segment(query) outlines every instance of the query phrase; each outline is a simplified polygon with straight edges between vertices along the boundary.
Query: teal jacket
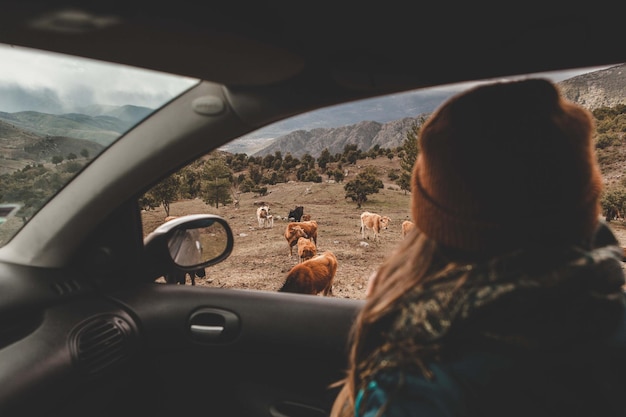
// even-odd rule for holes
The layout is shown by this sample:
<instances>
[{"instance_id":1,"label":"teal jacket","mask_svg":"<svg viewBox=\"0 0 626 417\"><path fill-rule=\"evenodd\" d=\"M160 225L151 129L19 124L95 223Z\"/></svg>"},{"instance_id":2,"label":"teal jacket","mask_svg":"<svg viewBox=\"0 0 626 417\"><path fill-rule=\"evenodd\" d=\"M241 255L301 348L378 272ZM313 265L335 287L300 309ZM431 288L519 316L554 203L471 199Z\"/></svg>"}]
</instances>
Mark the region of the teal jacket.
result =
<instances>
[{"instance_id":1,"label":"teal jacket","mask_svg":"<svg viewBox=\"0 0 626 417\"><path fill-rule=\"evenodd\" d=\"M357 417L388 416L450 417L454 416L483 417L492 416L505 417L562 417L584 417L626 416L626 315L621 326L609 339L599 342L578 345L558 352L545 352L533 354L503 350L498 348L469 350L449 360L430 364L429 369L435 374L431 380L419 375L402 372L398 370L382 372L363 390L358 393L355 408Z\"/></svg>"}]
</instances>

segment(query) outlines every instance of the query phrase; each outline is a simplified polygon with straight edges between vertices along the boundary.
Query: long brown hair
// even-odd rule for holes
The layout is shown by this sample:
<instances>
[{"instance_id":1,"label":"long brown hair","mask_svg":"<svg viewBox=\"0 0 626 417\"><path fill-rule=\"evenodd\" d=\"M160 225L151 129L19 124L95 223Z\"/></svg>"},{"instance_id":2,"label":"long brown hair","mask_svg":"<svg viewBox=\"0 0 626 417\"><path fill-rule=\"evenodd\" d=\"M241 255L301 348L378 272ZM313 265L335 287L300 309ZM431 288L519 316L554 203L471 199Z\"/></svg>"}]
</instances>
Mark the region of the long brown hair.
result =
<instances>
[{"instance_id":1,"label":"long brown hair","mask_svg":"<svg viewBox=\"0 0 626 417\"><path fill-rule=\"evenodd\" d=\"M385 329L396 310L397 301L410 290L426 282L433 272L445 268L446 262L441 254L437 244L415 228L407 235L393 255L380 266L373 281L367 300L363 308L357 316L350 335L350 347L346 377L334 385L342 387L334 403L331 413L332 417L354 416L354 404L356 392L361 388L362 381L370 375L372 370L371 366L368 362L368 358L374 350L384 348L380 335Z\"/></svg>"}]
</instances>

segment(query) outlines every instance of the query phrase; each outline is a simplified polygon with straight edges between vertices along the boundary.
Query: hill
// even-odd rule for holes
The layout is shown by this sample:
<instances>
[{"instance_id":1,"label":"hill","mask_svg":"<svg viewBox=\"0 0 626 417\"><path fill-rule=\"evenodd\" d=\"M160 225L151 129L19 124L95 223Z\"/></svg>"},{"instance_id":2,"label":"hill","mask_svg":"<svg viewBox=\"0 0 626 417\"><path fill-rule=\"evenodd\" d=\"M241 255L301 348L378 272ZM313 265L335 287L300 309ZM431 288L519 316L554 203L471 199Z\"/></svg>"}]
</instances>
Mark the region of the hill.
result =
<instances>
[{"instance_id":1,"label":"hill","mask_svg":"<svg viewBox=\"0 0 626 417\"><path fill-rule=\"evenodd\" d=\"M332 155L343 152L346 145L350 144L357 145L357 149L368 150L377 145L383 148L395 148L401 146L406 136L406 131L419 121L419 117L407 117L405 118L384 123L365 121L352 125L327 129L319 128L308 131L299 130L280 137L261 150L252 155L259 156L271 155L278 151L284 155L289 152L295 157L300 158L307 153L314 157L318 158L326 147Z\"/></svg>"},{"instance_id":2,"label":"hill","mask_svg":"<svg viewBox=\"0 0 626 417\"><path fill-rule=\"evenodd\" d=\"M601 107L613 107L619 104L626 104L626 64L622 64L605 69L584 74L559 82L558 85L564 97L590 110L594 110Z\"/></svg>"},{"instance_id":3,"label":"hill","mask_svg":"<svg viewBox=\"0 0 626 417\"><path fill-rule=\"evenodd\" d=\"M27 165L32 165L49 163L53 156L66 156L72 153L78 156L86 151L89 156L94 157L102 150L103 146L95 142L87 140L60 136L44 136L25 130L10 123L0 120L0 175L14 172L23 168Z\"/></svg>"}]
</instances>

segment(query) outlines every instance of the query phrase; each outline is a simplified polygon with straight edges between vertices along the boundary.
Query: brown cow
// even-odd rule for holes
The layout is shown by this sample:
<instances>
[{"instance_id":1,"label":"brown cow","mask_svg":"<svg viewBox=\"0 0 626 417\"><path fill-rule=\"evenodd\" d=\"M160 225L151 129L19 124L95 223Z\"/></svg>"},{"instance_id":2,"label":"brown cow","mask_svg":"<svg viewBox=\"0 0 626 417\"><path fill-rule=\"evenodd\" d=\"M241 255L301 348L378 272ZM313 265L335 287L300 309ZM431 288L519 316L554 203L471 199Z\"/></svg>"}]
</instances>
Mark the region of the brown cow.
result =
<instances>
[{"instance_id":1,"label":"brown cow","mask_svg":"<svg viewBox=\"0 0 626 417\"><path fill-rule=\"evenodd\" d=\"M294 256L293 255L293 247L297 245L299 238L302 237L308 238L308 236L300 225L300 223L293 222L288 224L284 233L284 236L289 246L290 253L290 257Z\"/></svg>"},{"instance_id":2,"label":"brown cow","mask_svg":"<svg viewBox=\"0 0 626 417\"><path fill-rule=\"evenodd\" d=\"M296 264L289 272L283 285L278 291L285 292L316 295L322 292L324 296L332 296L332 287L338 264L335 256L331 251L327 251L322 254L300 263Z\"/></svg>"},{"instance_id":3,"label":"brown cow","mask_svg":"<svg viewBox=\"0 0 626 417\"><path fill-rule=\"evenodd\" d=\"M317 249L315 245L312 240L304 237L299 237L297 244L298 248L299 262L302 262L312 258L317 254Z\"/></svg>"},{"instance_id":4,"label":"brown cow","mask_svg":"<svg viewBox=\"0 0 626 417\"><path fill-rule=\"evenodd\" d=\"M311 218L310 214L303 214L301 218L301 221L310 221L311 219Z\"/></svg>"},{"instance_id":5,"label":"brown cow","mask_svg":"<svg viewBox=\"0 0 626 417\"><path fill-rule=\"evenodd\" d=\"M415 224L412 221L406 220L402 223L402 237L404 238L411 230L415 228Z\"/></svg>"},{"instance_id":6,"label":"brown cow","mask_svg":"<svg viewBox=\"0 0 626 417\"><path fill-rule=\"evenodd\" d=\"M297 243L299 237L302 236L307 238L312 239L317 247L317 235L318 225L316 220L312 220L305 222L290 222L287 226L284 235L290 247L290 256L292 256L292 249ZM304 233L304 235L299 235L298 232L294 231L295 228L300 228Z\"/></svg>"},{"instance_id":7,"label":"brown cow","mask_svg":"<svg viewBox=\"0 0 626 417\"><path fill-rule=\"evenodd\" d=\"M308 238L312 239L316 246L317 246L318 227L318 223L314 220L309 220L311 221L302 221L298 223L295 223L298 225L303 229L306 234Z\"/></svg>"},{"instance_id":8,"label":"brown cow","mask_svg":"<svg viewBox=\"0 0 626 417\"><path fill-rule=\"evenodd\" d=\"M366 228L371 229L374 234L374 240L379 239L379 234L382 229L387 229L389 224L392 220L387 216L382 216L378 214L366 211L361 214L361 226L360 230L362 235L362 238L365 239L365 232Z\"/></svg>"}]
</instances>

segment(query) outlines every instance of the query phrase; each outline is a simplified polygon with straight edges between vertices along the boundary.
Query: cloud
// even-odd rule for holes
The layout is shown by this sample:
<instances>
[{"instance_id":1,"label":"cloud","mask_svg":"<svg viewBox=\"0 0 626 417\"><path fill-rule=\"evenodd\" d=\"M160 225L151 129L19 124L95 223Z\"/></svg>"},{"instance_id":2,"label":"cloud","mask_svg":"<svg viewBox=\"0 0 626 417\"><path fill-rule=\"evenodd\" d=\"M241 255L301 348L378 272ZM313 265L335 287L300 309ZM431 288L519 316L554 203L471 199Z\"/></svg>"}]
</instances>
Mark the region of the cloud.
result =
<instances>
[{"instance_id":1,"label":"cloud","mask_svg":"<svg viewBox=\"0 0 626 417\"><path fill-rule=\"evenodd\" d=\"M25 48L0 44L0 86L28 91L44 91L53 92L66 107L66 111L92 104L107 105L132 105L155 108L191 86L198 80L163 73L52 53L32 50Z\"/></svg>"}]
</instances>

